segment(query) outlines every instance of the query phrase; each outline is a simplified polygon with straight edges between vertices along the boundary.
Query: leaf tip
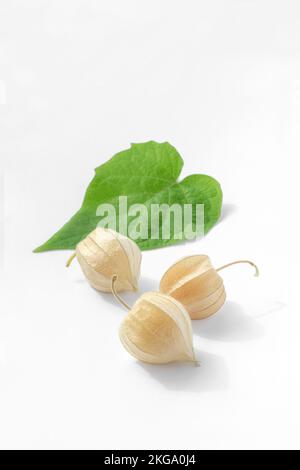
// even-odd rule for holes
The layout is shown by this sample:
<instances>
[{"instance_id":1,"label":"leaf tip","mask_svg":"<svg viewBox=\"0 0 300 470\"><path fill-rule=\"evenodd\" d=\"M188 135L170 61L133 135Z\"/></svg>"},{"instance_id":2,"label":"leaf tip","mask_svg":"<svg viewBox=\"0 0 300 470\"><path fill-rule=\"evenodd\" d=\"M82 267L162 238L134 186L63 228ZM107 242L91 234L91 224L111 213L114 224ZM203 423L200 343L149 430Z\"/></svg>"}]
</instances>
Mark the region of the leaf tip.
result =
<instances>
[{"instance_id":1,"label":"leaf tip","mask_svg":"<svg viewBox=\"0 0 300 470\"><path fill-rule=\"evenodd\" d=\"M39 253L45 250L43 250L43 245L40 246L36 248L31 252L35 253Z\"/></svg>"}]
</instances>

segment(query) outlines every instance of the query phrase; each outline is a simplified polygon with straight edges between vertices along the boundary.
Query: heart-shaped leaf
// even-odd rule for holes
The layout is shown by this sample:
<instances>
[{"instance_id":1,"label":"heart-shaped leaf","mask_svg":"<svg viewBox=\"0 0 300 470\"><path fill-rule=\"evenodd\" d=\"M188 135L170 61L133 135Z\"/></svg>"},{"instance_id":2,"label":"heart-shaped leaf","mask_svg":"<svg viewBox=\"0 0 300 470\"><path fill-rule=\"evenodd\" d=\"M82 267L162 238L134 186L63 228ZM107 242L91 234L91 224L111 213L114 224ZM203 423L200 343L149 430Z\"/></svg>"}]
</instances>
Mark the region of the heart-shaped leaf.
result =
<instances>
[{"instance_id":1,"label":"heart-shaped leaf","mask_svg":"<svg viewBox=\"0 0 300 470\"><path fill-rule=\"evenodd\" d=\"M57 232L46 242L34 251L39 252L64 249L74 249L77 243L87 236L98 224L100 220L98 208L102 204L110 204L114 207L118 221L119 213L119 198L126 195L128 209L135 204L143 204L150 213L150 209L153 204L179 204L182 208L186 204L193 204L192 220L193 230L198 231L195 208L196 204L204 204L204 229L205 233L215 224L220 215L222 203L222 192L219 184L213 177L197 174L189 176L177 183L183 164L183 160L175 148L168 143L159 143L151 141L146 143L132 144L130 148L117 154L95 170L95 176L88 187L80 210ZM136 243L144 250L166 246L180 241L179 235L171 224L170 236L166 239L162 237L163 218L160 219L157 239L150 238L153 228L149 214L147 234L135 239ZM131 213L127 213L128 223L134 219ZM120 228L117 221L116 230Z\"/></svg>"}]
</instances>

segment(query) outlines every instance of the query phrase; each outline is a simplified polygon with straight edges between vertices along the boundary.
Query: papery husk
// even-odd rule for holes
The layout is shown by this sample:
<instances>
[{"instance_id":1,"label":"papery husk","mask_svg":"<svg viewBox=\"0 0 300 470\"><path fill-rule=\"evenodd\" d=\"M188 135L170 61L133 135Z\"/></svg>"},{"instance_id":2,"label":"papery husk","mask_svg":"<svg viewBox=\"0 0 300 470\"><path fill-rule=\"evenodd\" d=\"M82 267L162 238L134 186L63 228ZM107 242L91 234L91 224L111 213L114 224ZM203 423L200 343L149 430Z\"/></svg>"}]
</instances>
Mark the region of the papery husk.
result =
<instances>
[{"instance_id":1,"label":"papery husk","mask_svg":"<svg viewBox=\"0 0 300 470\"><path fill-rule=\"evenodd\" d=\"M204 255L195 255L181 259L170 267L163 276L161 280L159 291L170 296L182 303L192 319L204 319L217 312L222 306L226 299L226 294L222 278L213 267L208 256Z\"/></svg>"},{"instance_id":2,"label":"papery husk","mask_svg":"<svg viewBox=\"0 0 300 470\"><path fill-rule=\"evenodd\" d=\"M135 358L143 362L154 364L164 364L172 362L195 362L195 356L193 347L191 322L188 314L182 305L173 298L157 292L150 292L143 295L139 298L121 324L119 335L122 343L126 350Z\"/></svg>"},{"instance_id":3,"label":"papery husk","mask_svg":"<svg viewBox=\"0 0 300 470\"><path fill-rule=\"evenodd\" d=\"M111 292L111 283L113 276L116 276L116 282L115 287L118 292L137 290L140 272L141 256L141 252L135 242L128 238L114 231L114 230L98 227L88 235L85 239L78 243L75 253L82 270L91 286L100 291L107 292Z\"/></svg>"}]
</instances>

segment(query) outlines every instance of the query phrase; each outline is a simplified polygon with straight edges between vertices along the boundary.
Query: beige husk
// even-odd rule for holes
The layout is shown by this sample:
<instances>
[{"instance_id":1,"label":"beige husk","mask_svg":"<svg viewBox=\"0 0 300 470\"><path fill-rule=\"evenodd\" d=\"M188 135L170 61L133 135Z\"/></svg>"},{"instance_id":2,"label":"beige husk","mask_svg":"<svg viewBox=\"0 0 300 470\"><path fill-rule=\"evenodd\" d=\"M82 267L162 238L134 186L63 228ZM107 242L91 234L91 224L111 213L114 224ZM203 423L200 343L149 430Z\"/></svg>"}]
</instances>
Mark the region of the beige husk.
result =
<instances>
[{"instance_id":1,"label":"beige husk","mask_svg":"<svg viewBox=\"0 0 300 470\"><path fill-rule=\"evenodd\" d=\"M83 272L92 287L103 292L110 292L112 279L116 275L116 288L117 292L137 290L140 272L141 256L140 250L136 244L128 238L110 229L98 227L76 246L76 250L67 263L67 267L76 256Z\"/></svg>"},{"instance_id":2,"label":"beige husk","mask_svg":"<svg viewBox=\"0 0 300 470\"><path fill-rule=\"evenodd\" d=\"M258 270L255 264L247 260L240 260L225 265L218 269L214 269L208 256L204 255L195 255L181 259L170 267L163 276L160 283L160 292L171 296L183 304L192 319L204 319L217 312L222 306L226 299L226 294L222 278L217 272L234 264L243 263L248 263L254 266L256 270L256 275L258 275Z\"/></svg>"},{"instance_id":3,"label":"beige husk","mask_svg":"<svg viewBox=\"0 0 300 470\"><path fill-rule=\"evenodd\" d=\"M123 321L121 325L119 333L121 341L126 350L134 357L143 362L155 364L163 364L173 362L196 362L193 346L191 321L188 314L182 305L173 298L157 292L150 292L143 295L139 298Z\"/></svg>"}]
</instances>

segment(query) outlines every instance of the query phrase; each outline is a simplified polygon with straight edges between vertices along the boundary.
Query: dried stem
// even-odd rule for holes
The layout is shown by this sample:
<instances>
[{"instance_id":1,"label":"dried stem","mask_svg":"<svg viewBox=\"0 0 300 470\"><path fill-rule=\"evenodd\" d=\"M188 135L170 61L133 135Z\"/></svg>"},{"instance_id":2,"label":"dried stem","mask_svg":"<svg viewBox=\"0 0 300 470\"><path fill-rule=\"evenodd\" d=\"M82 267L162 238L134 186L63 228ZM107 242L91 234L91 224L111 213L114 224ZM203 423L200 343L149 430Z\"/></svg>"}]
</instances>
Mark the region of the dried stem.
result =
<instances>
[{"instance_id":1,"label":"dried stem","mask_svg":"<svg viewBox=\"0 0 300 470\"><path fill-rule=\"evenodd\" d=\"M115 274L112 278L111 283L111 290L116 300L123 306L128 310L131 310L131 308L119 295L116 291L115 287L116 279L117 281L117 277Z\"/></svg>"},{"instance_id":2,"label":"dried stem","mask_svg":"<svg viewBox=\"0 0 300 470\"><path fill-rule=\"evenodd\" d=\"M66 267L69 267L73 260L76 256L76 252L74 252L70 257L67 262L66 265Z\"/></svg>"},{"instance_id":3,"label":"dried stem","mask_svg":"<svg viewBox=\"0 0 300 470\"><path fill-rule=\"evenodd\" d=\"M259 270L257 266L254 262L247 260L237 260L239 261L235 261L222 266L215 271L220 271L226 268L236 264L241 264L245 263L249 264L255 268L255 276L259 276Z\"/></svg>"}]
</instances>

